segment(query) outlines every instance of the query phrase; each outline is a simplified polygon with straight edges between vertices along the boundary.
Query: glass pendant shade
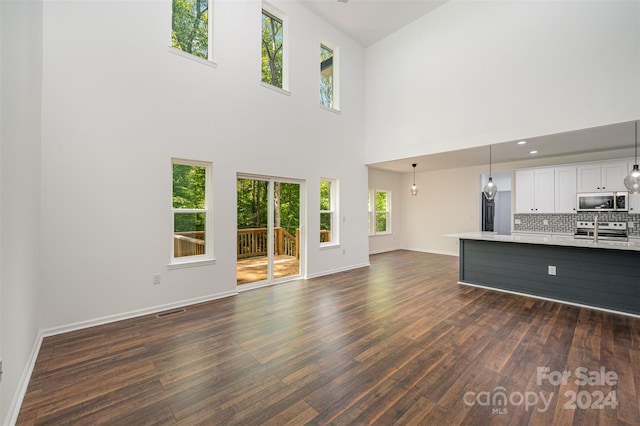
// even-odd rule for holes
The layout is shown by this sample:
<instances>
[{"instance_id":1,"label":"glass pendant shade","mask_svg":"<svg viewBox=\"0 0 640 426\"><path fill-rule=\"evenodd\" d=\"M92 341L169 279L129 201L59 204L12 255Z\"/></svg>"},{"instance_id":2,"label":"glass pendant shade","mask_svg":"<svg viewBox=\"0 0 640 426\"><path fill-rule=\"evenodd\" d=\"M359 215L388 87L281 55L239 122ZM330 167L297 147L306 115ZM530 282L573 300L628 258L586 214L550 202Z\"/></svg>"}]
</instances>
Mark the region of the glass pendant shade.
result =
<instances>
[{"instance_id":1,"label":"glass pendant shade","mask_svg":"<svg viewBox=\"0 0 640 426\"><path fill-rule=\"evenodd\" d=\"M490 164L489 162L490 170L488 183L484 186L483 191L485 198L490 201L494 199L498 190L497 186L493 183L491 174L492 158L492 147L490 144Z\"/></svg>"},{"instance_id":2,"label":"glass pendant shade","mask_svg":"<svg viewBox=\"0 0 640 426\"><path fill-rule=\"evenodd\" d=\"M418 163L414 163L413 165L412 163L413 171L413 184L410 189L412 197L417 197L418 193L418 187L416 186L415 179L415 171L417 164Z\"/></svg>"},{"instance_id":3,"label":"glass pendant shade","mask_svg":"<svg viewBox=\"0 0 640 426\"><path fill-rule=\"evenodd\" d=\"M635 125L635 163L632 169L629 173L624 180L624 184L628 191L634 194L640 194L640 171L639 169L637 152L638 148L638 124L636 120Z\"/></svg>"},{"instance_id":4,"label":"glass pendant shade","mask_svg":"<svg viewBox=\"0 0 640 426\"><path fill-rule=\"evenodd\" d=\"M633 168L625 178L624 180L624 184L628 191L634 194L640 194L640 173L639 164L634 164Z\"/></svg>"},{"instance_id":5,"label":"glass pendant shade","mask_svg":"<svg viewBox=\"0 0 640 426\"><path fill-rule=\"evenodd\" d=\"M497 186L493 183L492 178L493 177L489 177L489 179L488 183L484 186L483 191L484 194L487 200L493 200L498 191Z\"/></svg>"}]
</instances>

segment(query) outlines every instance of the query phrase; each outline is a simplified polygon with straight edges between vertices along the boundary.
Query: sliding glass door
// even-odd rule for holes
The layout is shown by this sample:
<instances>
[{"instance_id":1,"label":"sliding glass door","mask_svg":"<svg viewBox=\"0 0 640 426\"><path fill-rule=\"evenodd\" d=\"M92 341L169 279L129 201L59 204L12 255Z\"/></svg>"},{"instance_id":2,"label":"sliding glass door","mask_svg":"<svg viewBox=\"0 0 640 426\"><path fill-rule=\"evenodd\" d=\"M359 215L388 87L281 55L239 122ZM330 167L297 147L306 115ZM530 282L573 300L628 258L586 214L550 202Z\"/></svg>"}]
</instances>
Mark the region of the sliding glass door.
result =
<instances>
[{"instance_id":1,"label":"sliding glass door","mask_svg":"<svg viewBox=\"0 0 640 426\"><path fill-rule=\"evenodd\" d=\"M237 183L237 284L245 288L250 288L271 283L278 280L290 279L300 275L301 251L301 183L272 177L259 177L238 175Z\"/></svg>"}]
</instances>

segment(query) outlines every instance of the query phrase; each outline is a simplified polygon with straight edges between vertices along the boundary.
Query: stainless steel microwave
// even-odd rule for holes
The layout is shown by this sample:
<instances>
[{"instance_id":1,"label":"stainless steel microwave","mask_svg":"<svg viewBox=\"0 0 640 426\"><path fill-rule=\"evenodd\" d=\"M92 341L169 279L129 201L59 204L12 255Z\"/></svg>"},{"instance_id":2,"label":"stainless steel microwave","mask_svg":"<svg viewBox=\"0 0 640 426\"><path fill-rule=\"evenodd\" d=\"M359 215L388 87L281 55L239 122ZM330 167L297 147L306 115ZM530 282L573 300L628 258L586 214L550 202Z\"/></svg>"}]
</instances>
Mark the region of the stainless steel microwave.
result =
<instances>
[{"instance_id":1,"label":"stainless steel microwave","mask_svg":"<svg viewBox=\"0 0 640 426\"><path fill-rule=\"evenodd\" d=\"M577 211L628 211L628 192L598 192L594 193L577 193Z\"/></svg>"}]
</instances>

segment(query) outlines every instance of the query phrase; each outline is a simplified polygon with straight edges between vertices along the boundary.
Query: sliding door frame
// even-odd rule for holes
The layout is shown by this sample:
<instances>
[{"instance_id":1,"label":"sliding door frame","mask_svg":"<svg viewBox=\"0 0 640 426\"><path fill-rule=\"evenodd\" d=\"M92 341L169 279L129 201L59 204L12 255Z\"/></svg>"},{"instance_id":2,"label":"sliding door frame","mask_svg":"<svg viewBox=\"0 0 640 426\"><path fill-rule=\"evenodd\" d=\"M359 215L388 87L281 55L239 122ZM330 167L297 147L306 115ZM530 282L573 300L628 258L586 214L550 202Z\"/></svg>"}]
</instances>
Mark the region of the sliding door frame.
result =
<instances>
[{"instance_id":1,"label":"sliding door frame","mask_svg":"<svg viewBox=\"0 0 640 426\"><path fill-rule=\"evenodd\" d=\"M306 277L306 181L301 179L287 178L246 173L237 173L236 178L236 186L238 179L246 179L264 181L268 182L268 215L267 226L267 279L250 283L237 285L237 291L243 291L290 281ZM299 269L298 274L286 276L281 278L274 279L274 222L275 212L274 199L275 183L277 182L282 183L299 184L299 221L300 235L298 243L299 257ZM238 229L237 220L236 222L236 229Z\"/></svg>"}]
</instances>

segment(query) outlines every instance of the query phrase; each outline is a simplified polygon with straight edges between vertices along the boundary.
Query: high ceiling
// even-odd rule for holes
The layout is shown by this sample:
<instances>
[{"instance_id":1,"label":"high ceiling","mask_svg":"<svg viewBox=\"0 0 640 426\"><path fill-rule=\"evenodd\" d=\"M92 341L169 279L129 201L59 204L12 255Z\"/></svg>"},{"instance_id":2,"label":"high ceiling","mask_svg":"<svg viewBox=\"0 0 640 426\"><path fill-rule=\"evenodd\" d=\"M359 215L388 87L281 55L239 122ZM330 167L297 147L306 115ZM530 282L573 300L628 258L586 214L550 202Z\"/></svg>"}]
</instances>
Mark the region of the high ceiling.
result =
<instances>
[{"instance_id":1,"label":"high ceiling","mask_svg":"<svg viewBox=\"0 0 640 426\"><path fill-rule=\"evenodd\" d=\"M313 12L363 45L367 47L395 32L406 25L441 6L448 0L346 0L297 0ZM529 160L535 158L548 158L598 152L601 159L618 158L621 154L625 156L633 156L634 133L634 122L627 122L557 134L527 138L527 145L518 145L516 140L493 144L493 162L500 163ZM418 169L433 170L472 166L488 164L488 146L483 146L461 150L450 151L374 164L368 167L397 172L411 172L411 163L419 163ZM533 150L539 151L534 155L528 153Z\"/></svg>"},{"instance_id":2,"label":"high ceiling","mask_svg":"<svg viewBox=\"0 0 640 426\"><path fill-rule=\"evenodd\" d=\"M367 48L371 45L431 11L446 2L445 0L350 0L343 2L336 0L297 0L313 12Z\"/></svg>"}]
</instances>

